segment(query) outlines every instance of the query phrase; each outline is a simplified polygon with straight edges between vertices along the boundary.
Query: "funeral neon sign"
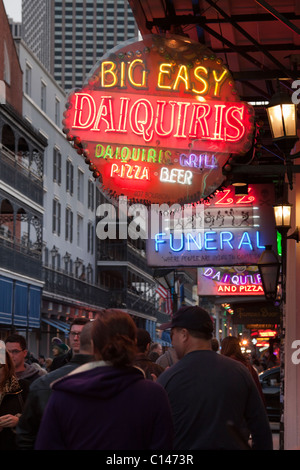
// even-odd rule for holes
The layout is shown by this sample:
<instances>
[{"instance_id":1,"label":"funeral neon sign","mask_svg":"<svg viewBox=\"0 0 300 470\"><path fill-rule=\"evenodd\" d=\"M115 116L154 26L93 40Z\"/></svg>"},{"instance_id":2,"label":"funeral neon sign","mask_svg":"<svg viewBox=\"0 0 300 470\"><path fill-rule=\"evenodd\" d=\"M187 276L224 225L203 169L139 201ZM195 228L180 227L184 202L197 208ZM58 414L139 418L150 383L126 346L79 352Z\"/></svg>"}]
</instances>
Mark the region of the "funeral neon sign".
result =
<instances>
[{"instance_id":1,"label":"funeral neon sign","mask_svg":"<svg viewBox=\"0 0 300 470\"><path fill-rule=\"evenodd\" d=\"M141 41L125 43L102 58L82 88L70 94L64 115L64 131L80 153L82 153L94 176L102 182L103 189L115 197L125 195L130 199L151 203L170 202L190 202L205 198L216 190L224 181L222 168L231 154L239 154L250 150L253 131L253 109L247 104L239 100L231 74L222 62L201 45L185 38L152 36Z\"/></svg>"},{"instance_id":2,"label":"funeral neon sign","mask_svg":"<svg viewBox=\"0 0 300 470\"><path fill-rule=\"evenodd\" d=\"M157 214L157 222L153 216L150 220L151 226L151 236L147 240L147 261L149 266L178 267L184 266L195 267L205 266L209 268L220 266L252 266L256 265L267 244L276 247L276 234L273 210L274 196L274 188L270 185L257 184L249 186L247 196L236 196L232 186L218 192L204 204L194 205L187 203L182 211L174 204L165 216L164 205L161 205L161 210ZM258 276L253 277L252 287L244 283L240 276L240 288L236 282L237 277L229 277L226 272L222 277L218 269L218 274L214 273L212 281L221 283L220 292L248 292L252 291L257 293L262 292L262 287L258 285ZM206 274L214 272L207 269ZM250 281L249 276L244 279Z\"/></svg>"},{"instance_id":3,"label":"funeral neon sign","mask_svg":"<svg viewBox=\"0 0 300 470\"><path fill-rule=\"evenodd\" d=\"M218 232L212 231L203 231L202 233L196 232L191 232L181 233L179 238L171 233L167 234L162 232L155 234L155 251L160 252L161 245L168 244L168 248L173 252L189 251L198 251L225 250L226 248L229 250L242 250L246 249L252 251L255 249L264 249L265 247L260 243L261 235L259 231L254 232L247 231L239 232L239 237L235 236L234 231L222 231Z\"/></svg>"}]
</instances>

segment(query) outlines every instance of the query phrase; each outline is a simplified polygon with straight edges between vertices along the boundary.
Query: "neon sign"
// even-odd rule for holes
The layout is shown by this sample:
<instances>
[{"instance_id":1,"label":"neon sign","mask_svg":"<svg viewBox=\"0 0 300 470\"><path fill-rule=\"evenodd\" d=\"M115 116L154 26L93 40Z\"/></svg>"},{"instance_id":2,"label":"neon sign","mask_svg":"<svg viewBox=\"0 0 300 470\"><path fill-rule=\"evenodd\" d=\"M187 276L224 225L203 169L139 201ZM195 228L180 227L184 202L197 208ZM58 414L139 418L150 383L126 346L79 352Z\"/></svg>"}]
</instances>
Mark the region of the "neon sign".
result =
<instances>
[{"instance_id":1,"label":"neon sign","mask_svg":"<svg viewBox=\"0 0 300 470\"><path fill-rule=\"evenodd\" d=\"M223 266L255 266L266 245L276 246L276 232L273 212L274 188L270 185L252 185L247 196L235 196L233 186L218 192L206 204L190 205L185 205L183 211L171 207L167 216L161 211L160 224L156 223L151 231L152 237L147 240L147 261L150 266L205 266L210 267ZM224 286L218 290L225 293L237 293L241 292L257 294L263 293L262 286L258 287L258 274L251 281L246 277L247 282L239 282L240 288L236 282L229 282L229 277L224 276L219 283ZM233 287L224 287L229 285ZM213 281L217 280L216 276Z\"/></svg>"},{"instance_id":2,"label":"neon sign","mask_svg":"<svg viewBox=\"0 0 300 470\"><path fill-rule=\"evenodd\" d=\"M111 177L114 177L116 175L120 177L121 178L134 179L141 180L146 179L144 180L149 180L149 168L147 167L142 168L140 165L131 165L126 163L124 164L119 165L115 163L113 163L111 167Z\"/></svg>"},{"instance_id":3,"label":"neon sign","mask_svg":"<svg viewBox=\"0 0 300 470\"><path fill-rule=\"evenodd\" d=\"M85 140L98 142L100 134L101 142L110 142L116 140L123 145L134 140L141 145L154 142L158 139L165 139L168 147L174 149L185 146L184 139L193 144L193 150L208 150L212 141L216 151L234 152L236 149L235 144L241 141L246 131L244 122L247 111L247 105L227 102L204 103L186 98L184 99L158 100L156 96L136 99L136 95L132 94L121 95L113 92L108 96L101 91L90 90L90 92L80 93L75 93L74 114L71 123L72 130L81 131L81 135ZM163 128L163 122L168 123L168 129Z\"/></svg>"},{"instance_id":4,"label":"neon sign","mask_svg":"<svg viewBox=\"0 0 300 470\"><path fill-rule=\"evenodd\" d=\"M198 295L221 295L264 295L261 279L257 266L235 266L231 267L227 267L213 268L215 267L198 268L197 272L198 280Z\"/></svg>"},{"instance_id":5,"label":"neon sign","mask_svg":"<svg viewBox=\"0 0 300 470\"><path fill-rule=\"evenodd\" d=\"M193 176L192 172L188 170L186 171L182 169L180 169L163 167L161 168L160 177L160 181L165 182L177 183L191 185Z\"/></svg>"},{"instance_id":6,"label":"neon sign","mask_svg":"<svg viewBox=\"0 0 300 470\"><path fill-rule=\"evenodd\" d=\"M204 199L215 191L225 180L221 170L231 154L245 153L251 148L254 114L252 107L239 100L230 71L204 46L182 37L151 36L140 41L130 41L109 52L98 63L81 89L71 93L68 99L63 124L67 138L84 157L95 178L99 178L103 189L116 197L126 195L130 200L141 201L145 204L166 202L183 204Z\"/></svg>"}]
</instances>

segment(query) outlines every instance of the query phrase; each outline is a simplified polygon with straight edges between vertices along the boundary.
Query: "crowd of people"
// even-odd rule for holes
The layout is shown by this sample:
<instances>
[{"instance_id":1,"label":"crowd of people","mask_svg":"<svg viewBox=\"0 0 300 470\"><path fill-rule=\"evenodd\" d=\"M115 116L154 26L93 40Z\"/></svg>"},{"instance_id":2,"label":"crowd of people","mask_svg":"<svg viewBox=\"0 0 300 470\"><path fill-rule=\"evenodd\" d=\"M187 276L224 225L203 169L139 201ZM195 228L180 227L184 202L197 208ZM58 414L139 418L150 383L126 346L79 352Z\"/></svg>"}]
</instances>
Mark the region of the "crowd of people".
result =
<instances>
[{"instance_id":1,"label":"crowd of people","mask_svg":"<svg viewBox=\"0 0 300 470\"><path fill-rule=\"evenodd\" d=\"M172 347L163 353L161 344L154 343L146 330L137 328L131 316L118 309L106 309L92 321L80 318L74 320L71 326L67 345L57 337L52 340L53 359L50 365L41 357L39 362L29 357L25 338L20 335L9 335L5 341L5 358L0 365L0 450L207 450L272 449L272 435L256 370L241 352L238 339L234 337L225 338L220 346L213 337L213 325L210 315L200 307L181 307L168 324L161 325L161 329L171 331Z\"/></svg>"}]
</instances>

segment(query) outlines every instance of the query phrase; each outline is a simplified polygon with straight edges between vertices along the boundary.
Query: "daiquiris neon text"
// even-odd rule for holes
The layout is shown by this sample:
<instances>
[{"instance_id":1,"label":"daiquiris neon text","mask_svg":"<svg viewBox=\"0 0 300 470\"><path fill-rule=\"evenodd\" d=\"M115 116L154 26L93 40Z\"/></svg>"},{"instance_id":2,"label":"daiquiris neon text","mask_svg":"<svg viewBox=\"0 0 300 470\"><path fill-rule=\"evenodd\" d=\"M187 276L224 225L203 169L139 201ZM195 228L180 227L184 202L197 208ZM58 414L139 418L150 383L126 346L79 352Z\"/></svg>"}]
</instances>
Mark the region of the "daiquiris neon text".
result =
<instances>
[{"instance_id":1,"label":"daiquiris neon text","mask_svg":"<svg viewBox=\"0 0 300 470\"><path fill-rule=\"evenodd\" d=\"M109 95L104 95L99 91L86 91L75 94L74 110L72 124L72 129L81 131L87 140L106 142L116 139L121 143L137 141L141 145L162 139L167 139L169 148L181 148L184 140L194 141L194 148L203 149L203 141L200 146L199 139L205 141L213 141L216 147L222 148L222 143L227 143L229 147L242 139L245 133L245 121L247 121L247 107L244 103L224 102L199 102L192 99L158 99L154 95L146 98L139 98L135 95L121 95L113 92Z\"/></svg>"},{"instance_id":2,"label":"daiquiris neon text","mask_svg":"<svg viewBox=\"0 0 300 470\"><path fill-rule=\"evenodd\" d=\"M223 272L220 270L216 270L210 267L204 269L203 276L204 276L212 280L217 281L223 283L230 283L236 285L257 284L261 284L261 277L259 272L254 272L250 274L248 272L244 273L237 273Z\"/></svg>"},{"instance_id":3,"label":"daiquiris neon text","mask_svg":"<svg viewBox=\"0 0 300 470\"><path fill-rule=\"evenodd\" d=\"M249 104L240 100L231 73L222 61L200 44L186 38L151 35L139 41L129 41L109 51L100 59L82 88L70 93L64 114L63 126L68 139L74 141L77 152L82 153L94 177L99 179L103 189L114 199L126 194L132 201L138 200L147 204L167 202L171 204L203 200L221 186L225 179L222 170L230 155L241 155L250 150L254 128L254 110Z\"/></svg>"},{"instance_id":4,"label":"daiquiris neon text","mask_svg":"<svg viewBox=\"0 0 300 470\"><path fill-rule=\"evenodd\" d=\"M175 153L165 149L157 149L153 147L130 147L124 146L96 144L95 157L97 158L121 160L124 162L128 162L132 161L135 162L160 163L163 165L172 163L172 158L175 162L179 162L180 166L185 167L204 169L218 168L217 158L214 154L204 153L194 153L188 154L180 153L178 158L178 152Z\"/></svg>"},{"instance_id":5,"label":"daiquiris neon text","mask_svg":"<svg viewBox=\"0 0 300 470\"><path fill-rule=\"evenodd\" d=\"M260 273L254 272L233 273L226 271L216 270L210 267L208 268L204 268L202 275L206 278L212 280L216 285L216 294L220 295L225 294L253 294L257 295L259 294L263 294L263 290Z\"/></svg>"},{"instance_id":6,"label":"daiquiris neon text","mask_svg":"<svg viewBox=\"0 0 300 470\"><path fill-rule=\"evenodd\" d=\"M221 231L217 232L213 231L190 232L182 233L176 236L171 233L162 232L155 234L155 251L157 252L168 249L172 252L181 252L185 251L190 252L208 251L206 252L217 251L231 251L240 250L253 251L258 249L263 250L266 248L260 243L261 237L260 231L243 231L241 236L237 237L233 231Z\"/></svg>"}]
</instances>

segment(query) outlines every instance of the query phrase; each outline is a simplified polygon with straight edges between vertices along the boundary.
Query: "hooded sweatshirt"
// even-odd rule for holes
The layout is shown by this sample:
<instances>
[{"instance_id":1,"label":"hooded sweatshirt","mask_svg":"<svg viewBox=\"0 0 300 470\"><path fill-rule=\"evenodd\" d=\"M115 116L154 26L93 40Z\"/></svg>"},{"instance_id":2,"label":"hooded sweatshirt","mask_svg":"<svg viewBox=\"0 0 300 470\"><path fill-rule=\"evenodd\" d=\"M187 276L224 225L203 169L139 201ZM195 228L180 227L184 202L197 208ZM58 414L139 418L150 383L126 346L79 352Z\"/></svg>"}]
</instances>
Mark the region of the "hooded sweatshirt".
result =
<instances>
[{"instance_id":1,"label":"hooded sweatshirt","mask_svg":"<svg viewBox=\"0 0 300 470\"><path fill-rule=\"evenodd\" d=\"M36 450L131 450L172 449L172 439L173 433L171 412L166 392L163 387L145 378L143 372L136 367L116 368L102 361L97 361L82 366L67 376L55 382L52 386L53 392L48 402L40 427L35 446Z\"/></svg>"},{"instance_id":2,"label":"hooded sweatshirt","mask_svg":"<svg viewBox=\"0 0 300 470\"><path fill-rule=\"evenodd\" d=\"M37 364L32 364L24 363L24 370L20 372L16 372L16 375L18 379L20 379L25 380L31 384L32 382L42 376L47 374L47 371L43 369Z\"/></svg>"}]
</instances>

